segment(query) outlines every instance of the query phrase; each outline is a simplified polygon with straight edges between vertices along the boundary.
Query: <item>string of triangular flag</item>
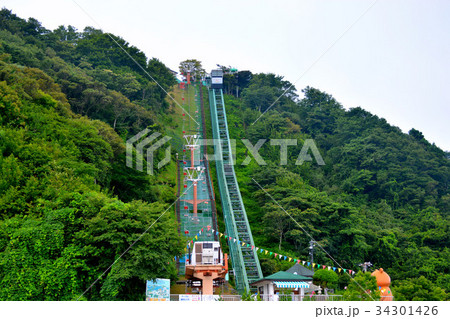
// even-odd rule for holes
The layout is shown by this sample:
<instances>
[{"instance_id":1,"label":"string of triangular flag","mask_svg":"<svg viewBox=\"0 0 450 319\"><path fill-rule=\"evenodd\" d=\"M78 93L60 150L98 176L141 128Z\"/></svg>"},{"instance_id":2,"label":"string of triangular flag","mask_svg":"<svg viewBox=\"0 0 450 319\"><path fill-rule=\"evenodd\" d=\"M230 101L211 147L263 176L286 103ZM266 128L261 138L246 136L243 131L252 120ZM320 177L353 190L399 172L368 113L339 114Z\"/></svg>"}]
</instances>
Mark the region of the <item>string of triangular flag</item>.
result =
<instances>
[{"instance_id":1,"label":"string of triangular flag","mask_svg":"<svg viewBox=\"0 0 450 319\"><path fill-rule=\"evenodd\" d=\"M187 244L185 248L184 247L185 252L188 250L191 245L192 244L200 238L201 234L205 232L204 228L201 228L191 239L187 241ZM211 226L208 225L206 228L208 232L211 230ZM185 234L189 234L189 231L185 231Z\"/></svg>"},{"instance_id":2,"label":"string of triangular flag","mask_svg":"<svg viewBox=\"0 0 450 319\"><path fill-rule=\"evenodd\" d=\"M325 269L332 270L339 273L344 272L342 273L347 273L351 275L355 274L354 270L325 265L318 263L311 263L311 262L292 257L283 255L278 253L275 253L270 251L250 244L239 240L211 228L212 229L207 229L221 238L224 237L225 239L238 245L245 246L254 250L258 253L271 256L274 256L274 258L282 259L291 262L308 266L312 266L312 268L316 268L314 267Z\"/></svg>"},{"instance_id":3,"label":"string of triangular flag","mask_svg":"<svg viewBox=\"0 0 450 319\"><path fill-rule=\"evenodd\" d=\"M204 233L204 228L202 228L190 239L186 241L186 247L184 247L184 251L187 252L191 245L192 244L199 239L201 234ZM211 226L208 225L206 228L207 228L207 232L211 230ZM175 261L181 256L174 256L173 260ZM185 235L189 234L190 232L186 230L185 232L184 230Z\"/></svg>"},{"instance_id":4,"label":"string of triangular flag","mask_svg":"<svg viewBox=\"0 0 450 319\"><path fill-rule=\"evenodd\" d=\"M311 263L311 262L287 256L257 247L248 243L244 242L213 229L208 225L206 231L216 234L220 238L224 237L225 240L232 241L243 247L245 246L254 250L258 253L271 256L275 258L281 259L299 264L301 263L305 266L315 268L332 270L339 273L347 273L353 275L356 273L353 270L320 264L321 263ZM192 244L193 244L200 238L201 234L205 232L204 228L201 228L191 239L187 241L187 244L184 250L186 253ZM185 234L189 234L189 232L185 230ZM176 260L176 257L173 258Z\"/></svg>"}]
</instances>

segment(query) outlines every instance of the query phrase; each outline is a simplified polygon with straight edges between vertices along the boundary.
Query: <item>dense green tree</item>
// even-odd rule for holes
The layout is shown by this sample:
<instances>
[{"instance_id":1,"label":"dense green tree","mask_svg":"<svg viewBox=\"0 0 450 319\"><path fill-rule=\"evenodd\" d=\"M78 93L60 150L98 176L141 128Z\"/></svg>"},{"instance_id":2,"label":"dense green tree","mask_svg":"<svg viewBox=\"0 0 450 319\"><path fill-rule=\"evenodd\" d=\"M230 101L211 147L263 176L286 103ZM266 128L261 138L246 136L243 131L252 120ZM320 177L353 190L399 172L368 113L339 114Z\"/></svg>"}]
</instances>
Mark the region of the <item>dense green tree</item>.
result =
<instances>
[{"instance_id":1,"label":"dense green tree","mask_svg":"<svg viewBox=\"0 0 450 319\"><path fill-rule=\"evenodd\" d=\"M115 260L119 251L129 244L174 198L175 170L171 165L165 175L152 177L125 166L124 140L145 128L162 132L172 119L166 95L177 80L159 59L148 59L143 52L117 36L87 26L82 33L70 26L62 26L53 31L47 30L35 19L22 20L6 8L0 14L0 256L1 298L36 300L45 298L67 300L75 298ZM292 84L275 74L253 74L248 70L225 76L225 91L234 95L225 95L228 124L232 138L249 140L253 146L260 139L289 139L298 141L287 148L287 165L280 165L280 146L266 142L259 151L267 165L259 166L242 143L237 142L237 176L256 244L284 255L305 258L308 254L309 234L327 253L316 246L314 259L322 264L333 265L328 253L346 269L357 269L359 263L369 260L390 273L393 288L401 299L427 298L448 299L449 267L450 154L428 142L420 131L412 129L407 134L360 107L347 110L330 95L312 87L306 87L300 100ZM85 298L90 299L140 299L142 280L154 276L174 276L172 257L178 252L174 221L164 219L162 225L135 247L136 255L131 254L114 265ZM303 143L312 138L326 164L319 166L314 160L295 165ZM265 275L289 268L289 263L264 256L260 260ZM292 217L287 216L252 180L256 180ZM144 251L148 240L155 240L161 250ZM349 275L339 275L339 287L350 286ZM366 298L355 288L347 292L348 298ZM239 165L249 154L252 159L248 165Z\"/></svg>"},{"instance_id":2,"label":"dense green tree","mask_svg":"<svg viewBox=\"0 0 450 319\"><path fill-rule=\"evenodd\" d=\"M91 300L142 300L146 280L158 277L177 278L173 257L180 254L184 245L177 231L176 223L171 213L167 212L167 201L174 201L164 193L165 187L157 187L158 179L126 168L124 142L108 124L74 114L66 97L51 77L41 70L7 63L7 58L0 62L0 291L0 300L73 300L78 298L99 278L98 282L81 298ZM131 105L124 96L113 92L108 95L121 100L119 104ZM117 192L127 203L113 196L113 191ZM133 244L132 249L121 255ZM162 183L169 184L166 178Z\"/></svg>"},{"instance_id":3,"label":"dense green tree","mask_svg":"<svg viewBox=\"0 0 450 319\"><path fill-rule=\"evenodd\" d=\"M353 301L378 301L380 297L380 293L377 285L376 278L368 272L358 272L354 278L350 282L348 286L343 295L344 300Z\"/></svg>"},{"instance_id":4,"label":"dense green tree","mask_svg":"<svg viewBox=\"0 0 450 319\"><path fill-rule=\"evenodd\" d=\"M264 217L264 221L267 225L267 229L271 235L277 238L279 242L278 249L281 250L281 246L290 221L289 216L284 213L278 209L275 205L269 203L268 207L268 211Z\"/></svg>"},{"instance_id":5,"label":"dense green tree","mask_svg":"<svg viewBox=\"0 0 450 319\"><path fill-rule=\"evenodd\" d=\"M333 289L337 287L338 279L338 275L334 271L326 269L320 269L314 272L313 280L314 284L319 285L325 290L325 294L327 294L327 290L329 289Z\"/></svg>"},{"instance_id":6,"label":"dense green tree","mask_svg":"<svg viewBox=\"0 0 450 319\"><path fill-rule=\"evenodd\" d=\"M194 59L188 59L181 62L180 61L179 69L180 73L186 75L187 77L187 72L185 71L190 70L190 74L191 75L193 80L200 80L205 76L206 72L203 68L202 65L201 61Z\"/></svg>"},{"instance_id":7,"label":"dense green tree","mask_svg":"<svg viewBox=\"0 0 450 319\"><path fill-rule=\"evenodd\" d=\"M445 277L449 270L447 261L449 240L448 198L449 162L445 152L425 141L420 133L412 130L408 135L359 107L347 111L330 95L309 87L303 90L305 97L297 102L280 100L254 124L265 108L259 109L256 102L262 95L257 92L274 92L281 89L272 76L256 76L245 92L256 97L247 100L244 92L241 98L225 96L228 124L232 138L248 138L254 146L259 139L280 138L297 139L297 146L288 146L288 164L280 169L280 154L268 141L258 150L267 165L259 166L254 159L247 166L235 165L255 241L259 245L290 256L308 256L309 234L346 269L357 269L359 263L369 260L388 271L394 283L398 280L408 280L423 275L434 284L446 289ZM303 140L313 138L325 162L324 167L312 162L306 162L299 166L295 165ZM237 143L237 164L241 163L249 154L244 145ZM315 259L325 264L334 264L320 248L315 250ZM298 223L293 222L266 193L270 194ZM263 261L264 268L282 268ZM267 192L261 191L252 179L256 180ZM283 220L281 213L285 214L286 222L278 222ZM345 282L340 282L340 287L346 286Z\"/></svg>"},{"instance_id":8,"label":"dense green tree","mask_svg":"<svg viewBox=\"0 0 450 319\"><path fill-rule=\"evenodd\" d=\"M445 290L435 285L429 280L423 276L419 276L421 277L411 279L406 281L399 281L396 285L394 289L394 296L396 301L403 301L405 300L418 301L448 300L448 293L445 292Z\"/></svg>"}]
</instances>

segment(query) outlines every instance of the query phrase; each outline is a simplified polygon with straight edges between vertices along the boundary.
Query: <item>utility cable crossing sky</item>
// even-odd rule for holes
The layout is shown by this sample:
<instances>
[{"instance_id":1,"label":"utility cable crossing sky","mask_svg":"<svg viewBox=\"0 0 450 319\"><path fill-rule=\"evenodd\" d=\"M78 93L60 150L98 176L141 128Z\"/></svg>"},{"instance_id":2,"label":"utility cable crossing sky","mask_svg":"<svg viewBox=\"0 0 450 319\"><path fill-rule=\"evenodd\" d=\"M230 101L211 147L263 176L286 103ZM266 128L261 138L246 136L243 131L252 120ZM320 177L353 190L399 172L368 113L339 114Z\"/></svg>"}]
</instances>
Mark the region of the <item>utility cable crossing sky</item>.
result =
<instances>
[{"instance_id":1,"label":"utility cable crossing sky","mask_svg":"<svg viewBox=\"0 0 450 319\"><path fill-rule=\"evenodd\" d=\"M181 85L183 102L174 98L176 94L172 95L155 79L155 74L150 74L146 65L140 63L116 39L112 33L104 32L131 61L152 81L183 111L182 138L187 142L183 143L183 152L190 150L191 156L184 155L178 161L178 179L179 187L183 187L183 193L160 214L129 246L104 271L98 268L98 273L103 272L76 300L80 300L101 279L109 272L112 268L174 205L182 203L182 207L177 207L179 231L187 237L200 227L218 229L215 211L212 207L215 198L206 151L199 137L206 138L205 119L199 120L200 113L204 118L203 101L203 85L195 75L192 79L192 87L189 80L194 66L193 61L180 67L187 78L187 86ZM222 87L216 88L210 84L218 82L211 81L207 84L208 88L212 131L214 139L219 141L219 145L213 144L219 156L216 162L217 176L227 236L234 237L235 242L228 242L236 287L239 292L248 291L253 283L263 277L257 254L253 252L254 242L233 165L233 156L230 145L231 141L228 127ZM338 47L355 33L359 31L355 26L365 18L363 24L372 16L367 14L373 9L378 10L382 3L377 6L378 0L373 0L357 17L354 21L344 28L341 24L336 30L344 29L333 41L325 40L329 45L314 59L304 59L303 61L312 60L297 79L286 87L278 97L264 109L251 125L255 124L280 101L283 96L287 96L297 83L307 75L320 71L323 62L331 56L330 52L334 49L334 55L339 54ZM290 217L301 230L338 266L343 268L335 258L329 254L321 244L316 241L292 215L282 207L280 203L253 178L253 182L286 214ZM265 161L257 154L265 139L253 145L246 140L242 141L258 164ZM71 0L100 30L104 30L96 20L76 1ZM137 169L142 171L142 150L137 147ZM153 141L161 133L156 133L139 143L142 147ZM373 300L372 296L348 273L346 274ZM204 234L200 239L205 241L212 240L213 234ZM247 243L248 247L235 245L236 241ZM248 164L251 159L249 155L244 161L243 165ZM166 149L166 157L170 160L170 150ZM212 70L211 79L214 71L223 72L223 70ZM127 157L127 165L132 162ZM127 152L134 150L127 147ZM136 141L142 137L137 135ZM214 240L219 241L216 234ZM192 47L197 45L193 42ZM318 53L314 52L313 57Z\"/></svg>"},{"instance_id":2,"label":"utility cable crossing sky","mask_svg":"<svg viewBox=\"0 0 450 319\"><path fill-rule=\"evenodd\" d=\"M353 1L288 1L282 6L275 2L265 2L261 6L257 0L240 1L232 0L225 2L215 1L199 6L180 1L170 2L110 2L81 0L65 1L2 0L2 4L24 18L31 17L43 22L46 28L54 30L63 25L70 25L81 30L90 25L99 25L98 21L112 34L117 34L149 56L157 58L175 71L181 61L194 58L200 60L206 69L215 68L217 63L224 65L232 65L242 70L249 70L253 73L271 73L281 75L300 89L309 86L332 95L346 110L360 107L396 126L406 133L413 128L420 131L428 141L450 152L450 129L446 119L450 116L448 108L450 100L445 83L450 82L448 51L450 40L447 34L450 24L446 14L450 9L450 2L443 0L429 2L416 0L380 1L369 0ZM183 21L186 16L190 16L189 31L199 36L194 38L181 35L179 25L172 21ZM210 12L221 12L228 22L221 36L217 37L216 17ZM347 30L356 17L355 25L341 37L341 32ZM86 12L95 13L94 19ZM331 49L323 55L325 47ZM270 111L279 101L272 106L268 103Z\"/></svg>"},{"instance_id":3,"label":"utility cable crossing sky","mask_svg":"<svg viewBox=\"0 0 450 319\"><path fill-rule=\"evenodd\" d=\"M222 90L210 89L210 102L214 136L217 139L221 140L219 152L222 156L221 160L216 163L217 165L219 182L226 183L227 187L221 187L221 190L226 190L222 195L222 201L229 197L229 210L225 209L225 220L227 227L227 232L233 234L234 237L248 242L254 247L253 239L238 186L237 181L225 181L225 166L233 169L232 165L227 164L226 156L231 160L231 154L226 153L229 151L228 128L226 122L226 114L223 101ZM249 283L263 277L257 254L251 249L244 250L240 245L235 245L230 242L230 251L234 266L234 272L238 291L250 290ZM113 265L129 251L152 227L179 199L186 195L192 187L197 188L197 182L192 182L188 188L137 238L82 294L76 299L78 300L85 294L111 269ZM376 0L324 51L305 71L305 72L278 97L252 124L253 125L298 81L351 29L375 4ZM153 81L200 127L199 123L171 96L167 92L109 33L107 34L119 48ZM255 183L313 240L310 234L288 213L283 208L274 198L263 189L261 185L252 178ZM76 1L72 0L97 26L101 27ZM340 267L343 268L319 243L316 244ZM374 301L373 297L364 290L362 286L358 283L349 275L366 294ZM236 221L244 222L246 226L243 228L236 225ZM194 203L194 218L200 221L196 213L196 203ZM233 232L232 229L241 229L237 232ZM224 172L221 174L220 166ZM194 163L194 157L192 157L192 163ZM187 163L184 158L183 163ZM234 180L236 178L233 171ZM204 228L208 225L202 225Z\"/></svg>"},{"instance_id":4,"label":"utility cable crossing sky","mask_svg":"<svg viewBox=\"0 0 450 319\"><path fill-rule=\"evenodd\" d=\"M314 61L300 76L297 80L288 87L259 117L250 125L253 125L268 111L277 103L279 99L283 96L305 75L319 62L324 55L332 49L335 45L361 18L376 4L378 0L375 0L354 22L349 25L347 29L344 30L339 37L328 46Z\"/></svg>"}]
</instances>

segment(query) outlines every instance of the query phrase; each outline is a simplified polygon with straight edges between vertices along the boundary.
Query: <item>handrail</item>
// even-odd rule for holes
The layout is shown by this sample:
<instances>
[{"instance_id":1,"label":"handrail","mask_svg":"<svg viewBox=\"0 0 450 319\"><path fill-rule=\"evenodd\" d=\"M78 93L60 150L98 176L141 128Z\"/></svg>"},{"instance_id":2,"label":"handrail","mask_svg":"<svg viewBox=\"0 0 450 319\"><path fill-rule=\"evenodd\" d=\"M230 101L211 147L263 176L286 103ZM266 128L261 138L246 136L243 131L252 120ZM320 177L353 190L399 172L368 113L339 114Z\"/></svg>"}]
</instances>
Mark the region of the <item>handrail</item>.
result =
<instances>
[{"instance_id":1,"label":"handrail","mask_svg":"<svg viewBox=\"0 0 450 319\"><path fill-rule=\"evenodd\" d=\"M236 284L236 289L241 292L250 291L250 283L257 280L262 277L262 273L257 255L254 248L255 247L242 198L240 192L233 165L233 156L231 148L222 90L209 88L209 96L211 113L213 137L215 141L214 145L216 157L216 165L217 175L227 235L234 239L229 241L230 254L234 272ZM242 246L238 244L238 240L242 240L252 246L252 248ZM241 227L236 226L238 221Z\"/></svg>"}]
</instances>

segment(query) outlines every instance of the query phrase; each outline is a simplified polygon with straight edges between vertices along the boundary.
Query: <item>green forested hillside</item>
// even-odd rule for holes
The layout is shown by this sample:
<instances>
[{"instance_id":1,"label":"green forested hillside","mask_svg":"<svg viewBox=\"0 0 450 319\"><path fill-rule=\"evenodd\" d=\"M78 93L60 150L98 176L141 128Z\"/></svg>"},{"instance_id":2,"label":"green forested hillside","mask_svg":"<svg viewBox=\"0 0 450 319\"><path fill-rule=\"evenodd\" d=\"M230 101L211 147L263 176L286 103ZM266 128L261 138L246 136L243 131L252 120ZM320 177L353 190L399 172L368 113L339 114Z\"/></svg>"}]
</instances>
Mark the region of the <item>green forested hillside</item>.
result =
<instances>
[{"instance_id":1,"label":"green forested hillside","mask_svg":"<svg viewBox=\"0 0 450 319\"><path fill-rule=\"evenodd\" d=\"M330 95L310 87L304 88L304 98L298 101L293 86L280 100L275 99L291 84L272 74L248 74L247 70L244 75L250 81L241 84L239 98L229 94L225 100L231 136L237 139L248 138L253 146L260 139L298 139L298 146L288 146L288 165L280 165L279 146L273 146L267 141L260 150L261 157L267 162L267 166L258 166L254 160L248 165L241 165L248 152L243 143L237 142L237 173L256 244L290 256L295 255L308 260L309 237L253 182L252 177L260 184L345 268L358 269L359 262L370 261L377 267L383 267L391 276L396 300L423 299L447 299L450 287L449 262L449 201L450 163L448 153L429 143L418 130L412 128L408 135L361 108L346 110ZM312 161L295 166L304 140L313 138L325 162L324 166L318 165L311 153ZM261 265L266 273L289 267L288 263L267 259L262 255ZM334 264L320 249L316 249L315 261L319 263ZM226 77L224 91L235 92L236 81ZM341 287L347 284L348 276L341 276ZM276 101L274 105L257 122L253 122Z\"/></svg>"},{"instance_id":2,"label":"green forested hillside","mask_svg":"<svg viewBox=\"0 0 450 319\"><path fill-rule=\"evenodd\" d=\"M7 10L1 10L0 18L0 300L72 300L78 298L166 209L175 198L173 174L161 173L159 177L152 177L125 166L125 139L146 127L155 127L156 112L167 106L163 94L130 64L124 53L116 50L108 41L109 37L95 30L80 34L61 28L52 32L42 29L37 21L31 19L27 22L18 18ZM176 224L171 211L159 219L157 223L82 298L93 300L143 300L146 280L157 277L177 277L172 257L180 254L183 244L177 232ZM175 81L167 69L158 60L150 60L147 72L154 72L168 87ZM147 59L137 49L126 46L135 58Z\"/></svg>"},{"instance_id":3,"label":"green forested hillside","mask_svg":"<svg viewBox=\"0 0 450 319\"><path fill-rule=\"evenodd\" d=\"M75 300L175 200L174 161L153 177L125 166L125 140L145 128L163 133L172 122L172 110L165 93L177 82L161 61L151 58L119 37L88 27L82 33L69 26L50 31L33 19L23 20L4 8L0 13L0 300ZM396 300L441 300L449 298L450 282L449 267L450 155L430 144L416 128L405 134L382 119L360 108L346 110L330 95L310 87L304 88L304 98L299 100L294 86L277 101L278 96L291 85L280 76L242 71L236 75L225 75L226 106L231 138L248 138L253 145L260 139L298 139L298 146L289 146L287 165L279 165L279 147L265 143L259 152L268 165L260 166L253 160L247 165L240 165L249 152L238 140L236 171L256 245L287 255L308 259L309 238L252 180L258 181L344 268L357 270L359 262L370 261L386 270L392 278ZM157 277L176 277L172 257L181 253L183 245L171 210L83 297L90 300L143 300L144 280ZM294 165L305 139L313 139L326 163L320 167L315 161ZM288 268L291 264L262 256L261 265L265 274ZM115 43L115 39L162 87L157 86ZM316 248L314 261L330 265L334 264L323 252ZM340 276L340 287L348 285L348 276ZM259 121L253 122L275 102Z\"/></svg>"}]
</instances>

